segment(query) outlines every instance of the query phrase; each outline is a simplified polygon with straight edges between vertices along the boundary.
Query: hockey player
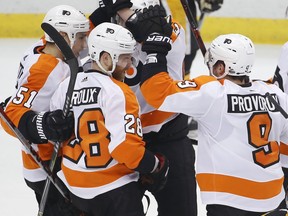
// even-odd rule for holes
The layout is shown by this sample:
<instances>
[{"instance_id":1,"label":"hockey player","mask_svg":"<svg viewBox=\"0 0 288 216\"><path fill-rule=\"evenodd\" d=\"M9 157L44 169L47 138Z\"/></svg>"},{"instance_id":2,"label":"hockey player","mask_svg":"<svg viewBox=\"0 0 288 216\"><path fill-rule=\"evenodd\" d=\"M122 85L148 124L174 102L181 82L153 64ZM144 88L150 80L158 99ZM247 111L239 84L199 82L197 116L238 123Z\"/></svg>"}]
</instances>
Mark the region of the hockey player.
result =
<instances>
[{"instance_id":1,"label":"hockey player","mask_svg":"<svg viewBox=\"0 0 288 216\"><path fill-rule=\"evenodd\" d=\"M141 119L143 130L144 140L148 149L155 153L160 152L167 156L170 162L170 166L167 183L164 189L158 192L153 194L158 204L158 216L173 216L177 215L186 216L193 216L197 215L196 185L194 164L195 160L195 152L187 135L188 131L187 120L187 116L179 113L158 111L146 102L140 90L140 81L143 65L147 54L141 51L141 44L137 42L137 49L133 56L136 60L126 74L124 82L127 83L136 95L141 107ZM119 23L126 23L126 25L132 32L136 39L140 42L145 38L145 28L151 32L159 30L168 34L167 28L167 24L159 27L149 24L149 15L153 14L154 23L161 23L159 16L164 18L165 12L163 8L159 7L159 1L155 0L136 0L131 2L132 15L127 6L123 3L131 1L125 1L117 6L117 19ZM167 64L169 75L172 79L179 80L183 79L182 66L185 54L185 34L184 30L180 24L172 19L171 27L173 41L172 48L167 57ZM95 12L89 17L92 22L97 25L99 15ZM134 16L135 10L138 17ZM128 15L130 13L130 19Z\"/></svg>"},{"instance_id":2,"label":"hockey player","mask_svg":"<svg viewBox=\"0 0 288 216\"><path fill-rule=\"evenodd\" d=\"M33 148L37 150L39 155L43 161L49 163L53 150L53 145L47 141L63 141L69 138L73 131L73 117L69 115L65 118L61 109L50 112L49 109L50 99L59 84L70 74L70 70L61 52L50 37L45 32L45 36L27 50L24 54L20 64L15 93L9 101L5 111L7 115L18 128L25 138L31 142ZM51 24L64 38L71 47L75 55L78 56L80 51L87 47L86 34L89 29L89 21L81 12L70 6L66 5L59 5L49 10L44 18L43 22ZM22 153L24 178L27 185L34 190L38 204L40 202L47 174L34 161L24 147ZM54 186L50 186L49 195L44 213L45 216L61 216L80 215L79 211L74 207L66 202L62 196ZM61 157L59 157L55 169L56 171L60 169L60 163ZM12 135L13 135L7 126L2 123L4 129Z\"/></svg>"},{"instance_id":3,"label":"hockey player","mask_svg":"<svg viewBox=\"0 0 288 216\"><path fill-rule=\"evenodd\" d=\"M284 198L284 191L282 186L284 178L279 157L279 150L280 142L288 144L288 123L273 103L264 95L268 92L287 113L288 97L277 86L260 81L250 82L249 77L254 60L255 51L254 46L250 39L242 35L236 34L229 34L220 36L213 40L204 60L209 67L212 76L201 76L191 80L174 81L167 75L167 61L165 56L171 47L168 38L160 35L150 35L141 48L149 54L143 67L143 73L141 89L144 96L148 103L160 110L168 112L180 112L195 117L199 124L199 136L196 168L197 172L196 177L200 188L202 201L206 206L208 216L261 215L276 208Z\"/></svg>"},{"instance_id":4,"label":"hockey player","mask_svg":"<svg viewBox=\"0 0 288 216\"><path fill-rule=\"evenodd\" d=\"M76 138L63 147L63 156L62 169L58 174L71 193L72 202L80 209L94 216L144 216L142 202L143 190L137 182L141 174L140 182L151 192L161 190L165 183L168 170L168 160L161 154L154 154L145 149L145 144L142 140L143 133L139 116L139 107L135 94L123 81L126 71L130 68L132 61L131 56L135 49L136 42L131 33L120 25L109 23L102 23L92 30L88 39L88 50L92 63L91 69L78 75L72 98L72 108L75 120L75 134ZM63 105L69 79L65 80L55 93L51 101L51 109L57 109Z\"/></svg>"}]
</instances>

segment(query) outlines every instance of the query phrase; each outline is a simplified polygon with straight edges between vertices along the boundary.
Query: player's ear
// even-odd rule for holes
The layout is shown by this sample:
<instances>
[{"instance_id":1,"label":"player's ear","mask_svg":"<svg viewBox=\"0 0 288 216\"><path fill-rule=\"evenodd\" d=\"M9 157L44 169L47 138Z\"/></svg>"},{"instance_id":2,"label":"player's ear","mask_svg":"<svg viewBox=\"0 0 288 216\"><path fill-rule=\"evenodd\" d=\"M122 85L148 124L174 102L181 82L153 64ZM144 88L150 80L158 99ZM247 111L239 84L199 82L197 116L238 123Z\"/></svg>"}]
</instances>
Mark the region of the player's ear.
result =
<instances>
[{"instance_id":1,"label":"player's ear","mask_svg":"<svg viewBox=\"0 0 288 216\"><path fill-rule=\"evenodd\" d=\"M225 65L223 61L218 61L213 67L213 73L219 77L223 76L225 72Z\"/></svg>"},{"instance_id":2,"label":"player's ear","mask_svg":"<svg viewBox=\"0 0 288 216\"><path fill-rule=\"evenodd\" d=\"M110 68L112 65L112 59L109 53L104 51L105 52L102 52L100 57L100 61L102 65L105 69Z\"/></svg>"}]
</instances>

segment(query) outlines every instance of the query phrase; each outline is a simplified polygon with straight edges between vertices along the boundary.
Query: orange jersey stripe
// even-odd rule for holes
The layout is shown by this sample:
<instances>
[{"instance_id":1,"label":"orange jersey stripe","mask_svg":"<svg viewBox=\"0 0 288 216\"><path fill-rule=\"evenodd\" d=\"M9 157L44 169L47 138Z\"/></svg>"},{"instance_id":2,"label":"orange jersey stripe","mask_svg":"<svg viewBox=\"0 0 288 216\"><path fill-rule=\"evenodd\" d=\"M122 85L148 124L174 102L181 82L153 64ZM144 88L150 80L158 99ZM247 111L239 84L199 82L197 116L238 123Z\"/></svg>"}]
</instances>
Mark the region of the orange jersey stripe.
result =
<instances>
[{"instance_id":1,"label":"orange jersey stripe","mask_svg":"<svg viewBox=\"0 0 288 216\"><path fill-rule=\"evenodd\" d=\"M288 145L285 145L285 144L281 142L280 145L280 154L282 154L288 156Z\"/></svg>"},{"instance_id":2,"label":"orange jersey stripe","mask_svg":"<svg viewBox=\"0 0 288 216\"><path fill-rule=\"evenodd\" d=\"M264 182L257 182L241 178L240 178L218 174L212 174L202 173L196 175L197 180L201 191L212 192L218 192L229 193L237 195L254 199L267 199L272 198L280 193L282 188L284 177L275 180Z\"/></svg>"},{"instance_id":3,"label":"orange jersey stripe","mask_svg":"<svg viewBox=\"0 0 288 216\"><path fill-rule=\"evenodd\" d=\"M139 164L143 157L145 152L145 147L144 149L145 144L140 137L133 135L127 134L126 136L126 140L115 148L111 154L113 158L116 158L119 163L123 163L124 164L131 169L134 169L139 166ZM129 155L129 159L127 159L127 155Z\"/></svg>"},{"instance_id":4,"label":"orange jersey stripe","mask_svg":"<svg viewBox=\"0 0 288 216\"><path fill-rule=\"evenodd\" d=\"M118 164L108 169L103 170L95 172L83 172L70 169L63 165L63 162L62 165L62 170L70 186L88 188L98 187L101 186L106 185L126 175L135 172L132 170L128 169L125 165L121 164Z\"/></svg>"},{"instance_id":5,"label":"orange jersey stripe","mask_svg":"<svg viewBox=\"0 0 288 216\"><path fill-rule=\"evenodd\" d=\"M153 111L146 113L141 114L141 120L143 129L144 128L151 125L155 125L159 124L163 122L174 114L176 114L175 113L159 111L157 110L153 110Z\"/></svg>"},{"instance_id":6,"label":"orange jersey stripe","mask_svg":"<svg viewBox=\"0 0 288 216\"><path fill-rule=\"evenodd\" d=\"M40 168L40 167L34 160L31 156L30 154L26 154L23 150L22 153L23 166L27 169L31 169L29 170Z\"/></svg>"}]
</instances>

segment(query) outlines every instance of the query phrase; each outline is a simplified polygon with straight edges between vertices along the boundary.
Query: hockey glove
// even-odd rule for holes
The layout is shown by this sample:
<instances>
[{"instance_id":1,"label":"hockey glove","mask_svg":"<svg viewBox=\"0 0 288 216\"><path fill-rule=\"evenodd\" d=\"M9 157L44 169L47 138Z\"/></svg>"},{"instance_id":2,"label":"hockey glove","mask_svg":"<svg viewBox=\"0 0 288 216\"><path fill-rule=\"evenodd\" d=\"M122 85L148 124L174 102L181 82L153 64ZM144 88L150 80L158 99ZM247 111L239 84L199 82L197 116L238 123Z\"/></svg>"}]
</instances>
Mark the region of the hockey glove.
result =
<instances>
[{"instance_id":1,"label":"hockey glove","mask_svg":"<svg viewBox=\"0 0 288 216\"><path fill-rule=\"evenodd\" d=\"M107 12L107 14L111 17L117 14L117 11L126 8L131 8L133 4L132 4L130 0L99 0L99 6L103 8L104 7L106 8Z\"/></svg>"},{"instance_id":2,"label":"hockey glove","mask_svg":"<svg viewBox=\"0 0 288 216\"><path fill-rule=\"evenodd\" d=\"M109 16L105 7L98 7L89 17L90 23L94 24L93 25L92 27L90 26L91 31L94 27L95 27L104 22L110 22L111 20L111 16Z\"/></svg>"},{"instance_id":3,"label":"hockey glove","mask_svg":"<svg viewBox=\"0 0 288 216\"><path fill-rule=\"evenodd\" d=\"M23 134L25 138L34 143L40 144L49 142L48 140L61 142L70 138L73 132L74 123L74 119L72 113L69 113L67 117L65 117L62 110L55 110L55 111L36 114L32 111L29 111L23 115L19 123L19 129Z\"/></svg>"},{"instance_id":4,"label":"hockey glove","mask_svg":"<svg viewBox=\"0 0 288 216\"><path fill-rule=\"evenodd\" d=\"M170 37L172 33L171 18L169 15L166 19L165 16L165 10L162 6L158 5L154 5L156 6L149 6L149 8L144 8L142 12L138 12L131 15L127 20L125 24L128 29L130 30L134 37L136 41L141 42L150 34L153 33L160 33Z\"/></svg>"},{"instance_id":5,"label":"hockey glove","mask_svg":"<svg viewBox=\"0 0 288 216\"><path fill-rule=\"evenodd\" d=\"M197 0L199 6L199 10L200 8L201 12L208 13L213 12L218 10L222 7L223 1L224 0Z\"/></svg>"},{"instance_id":6,"label":"hockey glove","mask_svg":"<svg viewBox=\"0 0 288 216\"><path fill-rule=\"evenodd\" d=\"M170 37L166 36L162 34L161 34L156 33L148 35L148 36L143 43L142 48L141 48L143 52L145 52L148 54L156 53L163 54L166 56L171 49L171 45L172 41L171 41Z\"/></svg>"},{"instance_id":7,"label":"hockey glove","mask_svg":"<svg viewBox=\"0 0 288 216\"><path fill-rule=\"evenodd\" d=\"M158 159L159 160L158 165L155 170L148 174L141 174L139 180L141 184L144 188L152 193L156 193L163 189L167 181L167 177L169 169L169 162L167 158L163 155L159 153L155 154L155 155Z\"/></svg>"},{"instance_id":8,"label":"hockey glove","mask_svg":"<svg viewBox=\"0 0 288 216\"><path fill-rule=\"evenodd\" d=\"M150 34L143 43L142 47L142 51L147 53L147 56L144 63L142 68L141 79L141 85L146 80L157 73L167 71L167 61L166 56L171 48L171 40L169 37L159 34Z\"/></svg>"}]
</instances>

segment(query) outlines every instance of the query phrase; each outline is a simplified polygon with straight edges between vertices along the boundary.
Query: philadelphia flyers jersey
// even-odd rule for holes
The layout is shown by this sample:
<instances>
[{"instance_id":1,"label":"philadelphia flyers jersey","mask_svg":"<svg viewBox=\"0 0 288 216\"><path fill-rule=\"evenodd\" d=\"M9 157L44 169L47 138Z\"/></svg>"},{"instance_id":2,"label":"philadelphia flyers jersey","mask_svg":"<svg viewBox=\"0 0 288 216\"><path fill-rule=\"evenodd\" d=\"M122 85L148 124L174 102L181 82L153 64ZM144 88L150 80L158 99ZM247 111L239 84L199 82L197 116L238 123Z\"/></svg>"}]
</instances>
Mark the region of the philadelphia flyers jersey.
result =
<instances>
[{"instance_id":1,"label":"philadelphia flyers jersey","mask_svg":"<svg viewBox=\"0 0 288 216\"><path fill-rule=\"evenodd\" d=\"M90 70L77 74L77 80L75 85L71 103L75 121L75 139L63 146L63 154L62 169L58 174L71 192L76 195L85 199L89 199L106 192L122 186L130 182L138 180L139 176L138 172L132 171L138 166L144 155L145 151L145 144L142 140L142 131L141 122L139 116L139 105L135 95L131 89L126 84L98 71ZM51 110L57 109L63 106L68 82L66 79L59 87L51 100Z\"/></svg>"},{"instance_id":2,"label":"philadelphia flyers jersey","mask_svg":"<svg viewBox=\"0 0 288 216\"><path fill-rule=\"evenodd\" d=\"M215 204L226 205L249 211L262 212L275 209L284 198L283 181L283 174L279 157L279 143L288 144L288 122L271 102L264 96L268 91L285 111L288 112L288 97L277 86L260 81L255 81L243 86L238 85L228 80L218 80L209 76L201 76L189 81L173 81L166 72L160 72L143 81L141 88L143 94L148 103L162 111L183 113L193 117L198 123L198 151L196 165L196 176L201 193L201 197L204 204Z\"/></svg>"},{"instance_id":3,"label":"philadelphia flyers jersey","mask_svg":"<svg viewBox=\"0 0 288 216\"><path fill-rule=\"evenodd\" d=\"M15 93L11 98L5 110L6 114L17 127L20 120L24 113L32 109L36 113L45 111L49 111L50 99L58 86L70 73L68 65L60 59L55 58L51 55L45 54L41 52L44 48L46 42L41 39L26 51L21 61L18 74ZM23 158L24 178L32 182L45 180L47 176L43 169L38 166L27 152L23 145L22 158ZM53 150L53 145L49 143L40 145L32 144L32 146L38 153L42 160L50 160ZM2 122L2 126L8 133L13 134L5 123Z\"/></svg>"},{"instance_id":4,"label":"philadelphia flyers jersey","mask_svg":"<svg viewBox=\"0 0 288 216\"><path fill-rule=\"evenodd\" d=\"M130 69L126 74L124 82L129 85L136 95L140 105L141 109L141 120L144 134L151 132L158 132L164 124L174 119L178 114L173 112L165 112L159 111L154 108L147 103L144 98L140 90L140 85L142 69L143 64L146 58L146 53L141 51L141 45L138 43L136 51L133 55L137 62L137 67L133 66ZM172 42L173 40L172 48L169 52L167 56L168 62L168 71L171 78L175 80L179 80L183 79L183 71L182 73L183 62L185 55L185 31L179 23L172 21L173 32L172 35Z\"/></svg>"}]
</instances>

